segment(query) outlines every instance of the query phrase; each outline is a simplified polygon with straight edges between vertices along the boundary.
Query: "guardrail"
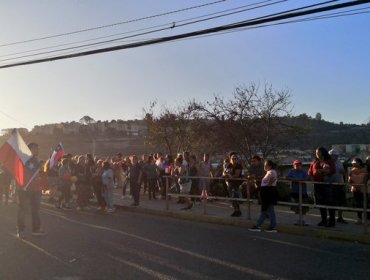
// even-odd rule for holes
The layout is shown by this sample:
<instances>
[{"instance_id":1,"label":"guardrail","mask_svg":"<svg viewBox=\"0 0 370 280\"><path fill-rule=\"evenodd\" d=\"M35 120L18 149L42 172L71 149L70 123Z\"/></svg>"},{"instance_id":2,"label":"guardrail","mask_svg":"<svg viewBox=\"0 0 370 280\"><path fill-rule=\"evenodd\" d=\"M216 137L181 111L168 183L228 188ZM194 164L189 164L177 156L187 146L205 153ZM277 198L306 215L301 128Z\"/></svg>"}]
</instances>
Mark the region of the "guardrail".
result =
<instances>
[{"instance_id":1,"label":"guardrail","mask_svg":"<svg viewBox=\"0 0 370 280\"><path fill-rule=\"evenodd\" d=\"M367 227L368 226L367 213L370 213L370 209L367 208L367 195L369 188L369 184L332 183L312 181L299 181L299 199L298 203L282 201L278 201L278 205L294 206L298 207L298 215L299 217L298 224L302 226L304 225L303 216L303 207L316 208L323 208L355 212L362 211L362 215L363 233L366 234L368 230ZM316 204L315 198L313 204L303 203L302 184L311 184L330 185L334 187L353 186L360 186L363 193L363 208L359 208L339 206ZM174 185L179 178L184 178L186 177L172 176L163 176L166 180L165 192L166 204L166 210L169 210L169 199L171 196L176 197L197 198L201 200L203 205L203 214L207 214L207 201L210 200L238 201L247 203L247 219L251 220L251 203L256 201L256 199L252 199L251 196L249 187L246 188L247 194L247 198L236 198L221 196L208 196L203 191L201 195L194 195L179 193L170 193L170 181L174 181ZM187 176L186 179L198 179L219 180L223 181L228 180L223 177L211 177ZM234 178L231 180L237 180L241 181L240 187L245 182L254 182L249 179L238 178ZM287 183L291 185L294 181L285 179L278 179L278 182Z\"/></svg>"}]
</instances>

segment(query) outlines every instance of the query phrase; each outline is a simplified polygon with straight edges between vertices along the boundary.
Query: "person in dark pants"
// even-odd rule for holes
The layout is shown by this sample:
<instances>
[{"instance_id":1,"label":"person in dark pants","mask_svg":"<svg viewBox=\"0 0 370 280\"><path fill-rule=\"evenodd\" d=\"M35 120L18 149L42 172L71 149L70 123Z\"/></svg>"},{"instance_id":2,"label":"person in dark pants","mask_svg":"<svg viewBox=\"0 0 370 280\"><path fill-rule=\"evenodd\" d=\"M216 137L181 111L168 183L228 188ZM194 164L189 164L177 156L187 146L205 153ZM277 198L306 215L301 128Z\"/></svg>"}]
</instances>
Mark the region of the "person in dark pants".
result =
<instances>
[{"instance_id":1,"label":"person in dark pants","mask_svg":"<svg viewBox=\"0 0 370 280\"><path fill-rule=\"evenodd\" d=\"M223 173L223 177L227 179L226 182L228 186L228 189L230 197L235 198L242 198L240 197L241 191L240 193L239 187L242 183L242 181L236 179L240 179L242 176L242 166L238 161L237 153L232 151L229 155L230 164L229 162L229 164L225 166ZM230 215L233 217L238 217L242 215L241 211L240 210L240 206L238 201L233 200L232 205L234 209L234 212Z\"/></svg>"},{"instance_id":2,"label":"person in dark pants","mask_svg":"<svg viewBox=\"0 0 370 280\"><path fill-rule=\"evenodd\" d=\"M131 156L131 160L132 164L130 168L130 176L129 174L130 180L130 187L134 201L135 202L131 205L133 206L137 206L139 205L140 195L140 186L142 174L141 166L138 162L138 158L136 155L132 155L134 156Z\"/></svg>"},{"instance_id":3,"label":"person in dark pants","mask_svg":"<svg viewBox=\"0 0 370 280\"><path fill-rule=\"evenodd\" d=\"M308 171L308 175L315 181L314 185L315 199L317 204L324 205L334 205L333 190L333 186L329 184L321 184L318 182L323 182L328 183L333 182L334 178L333 178L336 173L336 168L334 160L331 157L326 149L322 147L316 148L316 156L315 160L311 163ZM321 221L317 224L319 226L335 227L335 209L328 209L324 207L320 207ZM329 212L329 221L327 221L327 212Z\"/></svg>"},{"instance_id":4,"label":"person in dark pants","mask_svg":"<svg viewBox=\"0 0 370 280\"><path fill-rule=\"evenodd\" d=\"M25 220L26 206L28 201L31 207L32 225L32 235L43 235L47 234L41 229L40 213L40 208L42 185L42 179L43 174L42 167L39 160L38 161L39 148L38 144L31 142L33 143L28 144L28 148L31 150L32 156L26 163L26 168L31 171L31 175L37 174L33 179L28 185L26 190L26 186L21 187L23 188L18 188L18 198L19 200L17 218L17 236L21 238L25 230Z\"/></svg>"},{"instance_id":5,"label":"person in dark pants","mask_svg":"<svg viewBox=\"0 0 370 280\"><path fill-rule=\"evenodd\" d=\"M61 194L57 202L55 207L60 208L64 207L66 209L70 209L69 203L71 196L71 183L72 185L71 178L71 171L69 167L68 160L69 162L68 158L63 158L61 162L61 166L58 171L60 180L60 188Z\"/></svg>"},{"instance_id":6,"label":"person in dark pants","mask_svg":"<svg viewBox=\"0 0 370 280\"><path fill-rule=\"evenodd\" d=\"M147 177L148 187L148 196L149 200L154 199L156 199L155 192L156 191L157 179L159 170L156 164L155 164L153 156L150 155L148 158L146 163L141 166L143 166L142 170L143 175L145 174L146 179Z\"/></svg>"},{"instance_id":7,"label":"person in dark pants","mask_svg":"<svg viewBox=\"0 0 370 280\"><path fill-rule=\"evenodd\" d=\"M92 182L94 194L97 200L98 206L98 210L102 211L103 210L105 209L106 205L106 203L104 199L102 194L103 192L103 186L102 179L103 169L103 165L104 161L102 160L98 160L96 165L96 169L93 174L92 178Z\"/></svg>"}]
</instances>

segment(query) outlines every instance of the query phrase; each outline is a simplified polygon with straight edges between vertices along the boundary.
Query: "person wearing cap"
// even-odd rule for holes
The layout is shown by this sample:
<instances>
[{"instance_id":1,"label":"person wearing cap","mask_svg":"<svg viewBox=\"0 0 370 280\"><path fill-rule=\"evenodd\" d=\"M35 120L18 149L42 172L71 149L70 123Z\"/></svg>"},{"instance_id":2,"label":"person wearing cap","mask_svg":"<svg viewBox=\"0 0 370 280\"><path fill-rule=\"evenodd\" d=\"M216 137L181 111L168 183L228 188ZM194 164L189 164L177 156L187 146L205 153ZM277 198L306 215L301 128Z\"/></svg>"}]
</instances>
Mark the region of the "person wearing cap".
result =
<instances>
[{"instance_id":1,"label":"person wearing cap","mask_svg":"<svg viewBox=\"0 0 370 280\"><path fill-rule=\"evenodd\" d=\"M306 181L308 180L308 175L306 171L302 169L302 165L301 161L297 160L293 160L293 167L288 173L286 177L286 179L291 181L291 201L295 203L299 203L299 188L301 188L302 198L302 202L304 203L308 203L307 185L303 182L301 184L301 181ZM297 214L299 214L299 208L296 206L294 206L290 209L292 210ZM306 206L302 208L302 214L304 215L308 212L309 208ZM308 225L303 221L299 221L295 224L297 225L301 225L299 224Z\"/></svg>"},{"instance_id":2,"label":"person wearing cap","mask_svg":"<svg viewBox=\"0 0 370 280\"><path fill-rule=\"evenodd\" d=\"M335 201L338 206L345 206L346 204L346 187L344 183L345 170L343 165L339 159L339 153L336 149L332 148L334 149L329 150L329 154L335 162L336 168L336 172L333 176L333 183L339 183L344 185L334 185L333 188L333 192ZM340 223L347 224L348 222L344 220L343 215L343 210L338 210L338 215L337 222Z\"/></svg>"}]
</instances>

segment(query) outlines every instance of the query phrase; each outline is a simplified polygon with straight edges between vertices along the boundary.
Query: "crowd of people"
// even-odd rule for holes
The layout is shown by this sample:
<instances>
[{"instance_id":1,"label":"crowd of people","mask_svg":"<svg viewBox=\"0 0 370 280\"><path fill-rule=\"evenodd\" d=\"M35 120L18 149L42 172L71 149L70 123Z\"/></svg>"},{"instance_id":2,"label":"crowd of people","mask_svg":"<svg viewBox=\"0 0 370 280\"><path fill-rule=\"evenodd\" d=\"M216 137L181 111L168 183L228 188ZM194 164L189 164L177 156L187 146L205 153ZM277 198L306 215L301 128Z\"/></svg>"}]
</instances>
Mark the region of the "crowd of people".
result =
<instances>
[{"instance_id":1,"label":"crowd of people","mask_svg":"<svg viewBox=\"0 0 370 280\"><path fill-rule=\"evenodd\" d=\"M113 192L116 187L122 189L122 199L132 199L132 206L138 206L140 202L140 192L147 194L149 200L166 199L166 191L172 191L180 194L228 196L236 199L231 201L233 209L231 217L238 217L242 215L239 198L257 198L261 206L260 216L251 231L261 231L262 224L268 217L270 224L266 231L275 232L277 223L274 207L278 199L278 176L275 163L270 160L264 160L257 155L253 156L248 168L244 168L241 160L236 152L229 153L220 166L216 167L212 164L209 154L204 154L200 161L195 155L188 152L178 154L174 159L171 155L165 155L161 153L145 154L140 157L133 155L125 157L119 153L112 157L101 159L90 154L78 155L65 154L58 163L50 168L50 160L43 162L38 161L37 165L43 164L42 173L47 175L47 179L35 182L42 185L39 190L49 189L51 193L50 198L57 208L69 210L73 206L78 210L91 209L91 198L95 197L98 205L98 210L113 214L115 210L113 202ZM353 184L351 190L357 208L363 208L364 194L362 184L366 184L368 179L370 161L366 164L359 158L353 159L351 168L348 174L338 158L338 152L333 149L329 151L322 147L316 149L315 158L306 172L302 167L301 161L293 160L293 166L284 179L291 181L291 201L298 203L301 195L302 202L307 204L309 199L307 191L306 181L314 181L314 198L316 203L320 208L321 220L317 226L333 227L337 222L346 223L341 210L337 212L339 218L335 219L336 210L332 208L328 209L324 206L345 206L346 200L346 182ZM37 198L24 191L19 191L18 196L21 205L18 217L18 231L22 232L24 228L24 217L23 202L27 196L34 208L33 219L33 232L42 234L38 214ZM0 189L7 202L8 198L10 176L0 168ZM184 204L183 210L190 210L198 197L179 197L178 202ZM358 211L358 224L362 223L362 211ZM306 206L302 208L303 216L310 209ZM298 207L293 205L292 210L298 213Z\"/></svg>"}]
</instances>

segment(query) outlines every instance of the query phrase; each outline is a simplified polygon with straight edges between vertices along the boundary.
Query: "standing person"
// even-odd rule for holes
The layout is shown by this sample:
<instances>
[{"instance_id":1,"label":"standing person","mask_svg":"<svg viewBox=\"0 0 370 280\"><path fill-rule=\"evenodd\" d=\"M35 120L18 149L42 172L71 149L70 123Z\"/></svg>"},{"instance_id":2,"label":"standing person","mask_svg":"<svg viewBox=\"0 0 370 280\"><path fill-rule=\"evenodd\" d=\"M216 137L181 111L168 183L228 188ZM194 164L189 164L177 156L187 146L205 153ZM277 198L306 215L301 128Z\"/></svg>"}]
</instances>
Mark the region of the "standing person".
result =
<instances>
[{"instance_id":1,"label":"standing person","mask_svg":"<svg viewBox=\"0 0 370 280\"><path fill-rule=\"evenodd\" d=\"M90 169L88 163L88 159L87 159L82 155L78 157L75 171L78 179L76 183L77 199L77 210L90 209L89 205L89 201L91 192L90 187L91 189L91 185L92 173L90 173Z\"/></svg>"},{"instance_id":2,"label":"standing person","mask_svg":"<svg viewBox=\"0 0 370 280\"><path fill-rule=\"evenodd\" d=\"M345 182L344 177L345 179L345 170L343 165L339 159L339 153L336 149L331 149L328 153L332 158L335 162L336 172L333 176L333 182L342 184L344 185L337 185L333 186L334 196L337 205L340 206L346 206L346 187L344 183ZM343 210L338 210L338 215L337 222L340 223L344 224L348 224L348 222L344 220L343 215Z\"/></svg>"},{"instance_id":3,"label":"standing person","mask_svg":"<svg viewBox=\"0 0 370 280\"><path fill-rule=\"evenodd\" d=\"M264 165L264 169L266 172L265 176L262 178L261 183L260 195L261 197L261 212L258 220L255 226L248 230L253 231L261 231L261 227L265 219L269 216L270 220L270 226L264 231L271 232L277 232L276 227L276 217L274 207L277 203L277 199L278 195L277 190L277 173L275 169L275 164L270 160L266 160Z\"/></svg>"},{"instance_id":4,"label":"standing person","mask_svg":"<svg viewBox=\"0 0 370 280\"><path fill-rule=\"evenodd\" d=\"M113 168L114 170L114 174L116 185L119 188L123 187L123 166L122 168L123 157L121 153L117 153L115 158L112 159Z\"/></svg>"},{"instance_id":5,"label":"standing person","mask_svg":"<svg viewBox=\"0 0 370 280\"><path fill-rule=\"evenodd\" d=\"M154 199L156 199L155 192L156 191L157 179L159 171L158 167L155 163L154 159L152 155L150 155L147 160L147 161L143 166L143 175L145 174L148 184L148 196L149 200Z\"/></svg>"},{"instance_id":6,"label":"standing person","mask_svg":"<svg viewBox=\"0 0 370 280\"><path fill-rule=\"evenodd\" d=\"M242 165L239 163L237 153L232 151L229 155L230 164L229 162L229 164L224 167L226 167L223 172L223 177L225 177L228 188L228 190L230 197L235 198L240 198L240 192L239 187L243 181L239 180L242 176ZM234 212L230 215L233 217L240 217L242 214L240 210L240 206L238 201L233 200L232 205L234 209Z\"/></svg>"},{"instance_id":7,"label":"standing person","mask_svg":"<svg viewBox=\"0 0 370 280\"><path fill-rule=\"evenodd\" d=\"M143 194L146 194L147 191L149 186L148 185L148 180L147 176L145 172L144 173L143 171L141 180L140 185L143 185ZM148 155L144 154L142 154L141 159L139 162L140 165L142 170L144 170L145 167L148 163Z\"/></svg>"},{"instance_id":8,"label":"standing person","mask_svg":"<svg viewBox=\"0 0 370 280\"><path fill-rule=\"evenodd\" d=\"M98 206L98 210L100 211L105 209L106 205L105 199L103 197L103 188L102 175L104 170L103 166L104 162L103 160L99 159L96 164L96 168L94 173L93 176L92 182L93 188L94 193L97 200Z\"/></svg>"},{"instance_id":9,"label":"standing person","mask_svg":"<svg viewBox=\"0 0 370 280\"><path fill-rule=\"evenodd\" d=\"M203 157L203 161L200 162L199 167L198 173L199 177L204 177L199 179L199 189L200 193L206 193L206 195L211 195L210 192L210 180L213 176L213 168L211 163L209 154L204 153Z\"/></svg>"},{"instance_id":10,"label":"standing person","mask_svg":"<svg viewBox=\"0 0 370 280\"><path fill-rule=\"evenodd\" d=\"M247 172L247 185L246 187L248 188L247 192L249 189L250 198L258 198L259 196L259 189L261 184L261 180L264 176L265 175L264 164L260 156L256 155L254 155L251 160L251 162Z\"/></svg>"},{"instance_id":11,"label":"standing person","mask_svg":"<svg viewBox=\"0 0 370 280\"><path fill-rule=\"evenodd\" d=\"M63 158L61 162L61 165L58 172L60 181L60 185L61 195L58 199L56 206L57 208L61 208L64 206L65 209L71 209L69 205L69 203L71 196L71 186L72 182L71 181L72 175L71 170L69 166L69 159L67 158ZM64 199L64 203L63 205L63 201Z\"/></svg>"},{"instance_id":12,"label":"standing person","mask_svg":"<svg viewBox=\"0 0 370 280\"><path fill-rule=\"evenodd\" d=\"M134 202L131 206L139 206L140 194L140 186L142 174L141 166L138 162L138 157L135 155L131 155L131 160L132 164L130 168L130 176L129 174L130 180L130 187Z\"/></svg>"},{"instance_id":13,"label":"standing person","mask_svg":"<svg viewBox=\"0 0 370 280\"><path fill-rule=\"evenodd\" d=\"M113 202L114 180L114 173L109 162L105 161L103 164L102 182L103 186L103 194L106 204L106 212L111 213L115 211L115 210Z\"/></svg>"},{"instance_id":14,"label":"standing person","mask_svg":"<svg viewBox=\"0 0 370 280\"><path fill-rule=\"evenodd\" d=\"M131 167L131 161L129 157L125 157L122 165L123 169L124 179L123 183L122 196L121 198L124 199L126 198L126 191L127 187L129 184L129 171ZM129 196L130 198L131 196L131 191L130 189Z\"/></svg>"},{"instance_id":15,"label":"standing person","mask_svg":"<svg viewBox=\"0 0 370 280\"><path fill-rule=\"evenodd\" d=\"M349 183L350 183L354 184L351 186L351 192L353 193L353 197L355 201L355 206L358 208L363 208L364 206L364 191L363 193L364 186L361 186L361 184L366 184L368 178L368 174L367 170L368 169L363 167L363 163L361 159L359 158L355 158L352 162L352 166L353 166L350 172L348 179ZM356 224L361 224L363 223L362 218L362 211L357 211L357 219L358 217ZM370 214L368 211L366 219L370 219ZM367 202L369 202L369 198L368 197Z\"/></svg>"},{"instance_id":16,"label":"standing person","mask_svg":"<svg viewBox=\"0 0 370 280\"><path fill-rule=\"evenodd\" d=\"M316 157L312 163L311 163L308 171L308 175L315 181L314 185L315 199L317 204L326 205L333 205L333 190L331 185L327 184L320 184L320 182L332 182L333 176L336 172L335 163L327 151L324 147L320 147L315 150ZM322 206L320 209L321 220L318 224L318 226L335 227L335 209L328 209ZM329 221L327 221L327 212L329 212Z\"/></svg>"},{"instance_id":17,"label":"standing person","mask_svg":"<svg viewBox=\"0 0 370 280\"><path fill-rule=\"evenodd\" d=\"M307 187L306 183L300 183L300 181L307 181L308 179L308 175L306 171L302 169L302 163L298 160L294 160L293 163L293 169L291 169L288 173L286 177L286 179L292 181L291 184L291 194L290 194L292 202L297 203L299 203L299 188L301 187L302 198L302 202L304 203L308 203L308 200ZM304 215L308 212L309 208L306 206L302 208L302 215ZM291 209L297 214L299 214L299 210L297 206L293 206ZM303 225L307 225L303 220L302 222ZM299 225L301 221L299 221L295 224Z\"/></svg>"},{"instance_id":18,"label":"standing person","mask_svg":"<svg viewBox=\"0 0 370 280\"><path fill-rule=\"evenodd\" d=\"M32 174L38 173L34 178L28 185L27 189L18 188L18 196L19 202L18 206L17 223L17 237L21 238L25 230L25 218L27 200L30 204L31 209L32 225L32 235L46 235L46 232L41 229L40 210L40 205L42 192L42 188L41 184L43 175L42 167L38 158L39 152L39 147L37 143L32 142L27 145L33 155L25 164L28 170L30 170Z\"/></svg>"}]
</instances>

